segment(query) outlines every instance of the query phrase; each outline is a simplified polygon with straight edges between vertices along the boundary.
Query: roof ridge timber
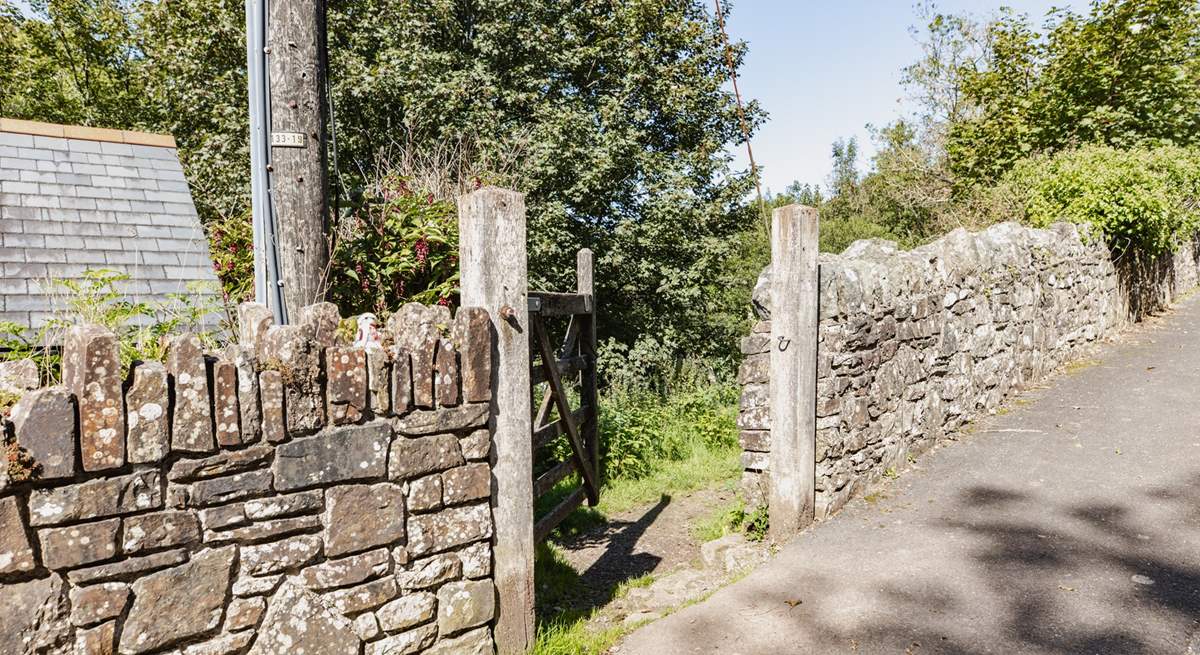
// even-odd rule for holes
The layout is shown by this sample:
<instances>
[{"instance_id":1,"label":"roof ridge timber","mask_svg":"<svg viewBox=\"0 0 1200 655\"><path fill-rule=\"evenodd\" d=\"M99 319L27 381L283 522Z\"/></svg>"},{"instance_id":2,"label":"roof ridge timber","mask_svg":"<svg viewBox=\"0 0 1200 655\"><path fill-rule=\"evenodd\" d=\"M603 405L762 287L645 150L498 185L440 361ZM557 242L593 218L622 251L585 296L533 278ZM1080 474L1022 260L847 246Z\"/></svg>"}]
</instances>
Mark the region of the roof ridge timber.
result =
<instances>
[{"instance_id":1,"label":"roof ridge timber","mask_svg":"<svg viewBox=\"0 0 1200 655\"><path fill-rule=\"evenodd\" d=\"M167 134L158 134L134 131L70 125L64 125L17 119L0 117L0 132L4 132L42 136L105 142L173 148L177 148L174 136Z\"/></svg>"}]
</instances>

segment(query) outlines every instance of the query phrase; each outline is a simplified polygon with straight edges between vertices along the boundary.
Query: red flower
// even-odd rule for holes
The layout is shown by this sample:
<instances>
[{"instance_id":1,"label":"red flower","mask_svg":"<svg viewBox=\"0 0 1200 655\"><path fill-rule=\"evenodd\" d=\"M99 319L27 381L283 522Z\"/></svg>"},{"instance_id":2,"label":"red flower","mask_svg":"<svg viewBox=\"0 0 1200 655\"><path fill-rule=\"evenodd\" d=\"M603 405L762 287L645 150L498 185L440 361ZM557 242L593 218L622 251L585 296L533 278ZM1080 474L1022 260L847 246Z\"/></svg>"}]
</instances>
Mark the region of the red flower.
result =
<instances>
[{"instance_id":1,"label":"red flower","mask_svg":"<svg viewBox=\"0 0 1200 655\"><path fill-rule=\"evenodd\" d=\"M423 265L427 260L429 252L429 246L427 241L423 236L414 244L414 250L418 263Z\"/></svg>"},{"instance_id":2,"label":"red flower","mask_svg":"<svg viewBox=\"0 0 1200 655\"><path fill-rule=\"evenodd\" d=\"M441 297L437 302L438 305L445 306L449 306L450 302L448 298L444 297Z\"/></svg>"}]
</instances>

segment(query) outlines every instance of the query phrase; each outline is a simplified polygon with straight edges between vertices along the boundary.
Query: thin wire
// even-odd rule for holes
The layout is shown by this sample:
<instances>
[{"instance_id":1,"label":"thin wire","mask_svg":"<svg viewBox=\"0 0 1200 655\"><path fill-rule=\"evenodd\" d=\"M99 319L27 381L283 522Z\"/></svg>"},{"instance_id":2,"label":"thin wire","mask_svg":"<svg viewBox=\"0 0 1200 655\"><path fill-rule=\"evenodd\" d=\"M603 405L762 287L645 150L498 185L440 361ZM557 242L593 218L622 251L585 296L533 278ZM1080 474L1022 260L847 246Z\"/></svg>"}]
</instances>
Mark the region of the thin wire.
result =
<instances>
[{"instance_id":1,"label":"thin wire","mask_svg":"<svg viewBox=\"0 0 1200 655\"><path fill-rule=\"evenodd\" d=\"M734 62L730 43L723 16L720 0L714 0L717 20L725 46L725 58L728 67L735 96L741 130L745 140L751 171L755 184L760 212L766 223L765 210L760 178L751 147L751 137L739 88L736 68ZM769 233L769 222L767 228Z\"/></svg>"}]
</instances>

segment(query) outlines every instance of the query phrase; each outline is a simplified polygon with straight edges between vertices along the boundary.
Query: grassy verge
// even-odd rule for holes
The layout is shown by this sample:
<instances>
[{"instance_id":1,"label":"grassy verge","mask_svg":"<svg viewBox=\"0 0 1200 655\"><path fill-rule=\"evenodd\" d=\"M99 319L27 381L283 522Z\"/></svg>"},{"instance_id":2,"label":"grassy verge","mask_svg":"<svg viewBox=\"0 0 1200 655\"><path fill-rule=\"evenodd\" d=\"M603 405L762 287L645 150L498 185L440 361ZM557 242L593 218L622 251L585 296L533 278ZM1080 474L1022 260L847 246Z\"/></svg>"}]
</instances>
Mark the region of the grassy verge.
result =
<instances>
[{"instance_id":1,"label":"grassy verge","mask_svg":"<svg viewBox=\"0 0 1200 655\"><path fill-rule=\"evenodd\" d=\"M605 471L601 501L596 508L582 507L571 514L554 533L556 538L568 537L605 522L607 518L657 501L664 495L677 495L736 481L741 472L740 451L736 435L737 387L729 383L690 389L667 398L656 395L614 392L602 399L601 434ZM577 655L602 653L634 627L619 625L599 630L587 624L595 611L589 603L580 601L584 595L578 574L551 543L539 544L536 561L536 582L539 629L534 655ZM569 477L540 499L534 511L539 516L549 511L579 484ZM611 600L622 597L629 589L650 584L653 578L647 575L625 581L604 595ZM727 525L732 511L740 508L723 508L721 520ZM565 456L564 444L557 444L553 457Z\"/></svg>"}]
</instances>

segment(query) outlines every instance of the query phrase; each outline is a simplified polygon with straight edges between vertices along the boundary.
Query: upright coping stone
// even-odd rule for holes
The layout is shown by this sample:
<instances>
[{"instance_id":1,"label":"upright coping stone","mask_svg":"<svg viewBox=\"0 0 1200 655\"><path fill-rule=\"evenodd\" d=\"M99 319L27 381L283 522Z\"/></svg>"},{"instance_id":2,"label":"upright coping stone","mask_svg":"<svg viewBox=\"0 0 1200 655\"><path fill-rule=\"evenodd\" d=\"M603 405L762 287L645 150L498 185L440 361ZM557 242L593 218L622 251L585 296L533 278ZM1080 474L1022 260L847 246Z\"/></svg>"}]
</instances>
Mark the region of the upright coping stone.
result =
<instances>
[{"instance_id":1,"label":"upright coping stone","mask_svg":"<svg viewBox=\"0 0 1200 655\"><path fill-rule=\"evenodd\" d=\"M51 387L27 392L12 409L11 418L17 443L28 451L39 468L39 480L70 478L76 474L75 453L76 416L70 393L63 387Z\"/></svg>"},{"instance_id":2,"label":"upright coping stone","mask_svg":"<svg viewBox=\"0 0 1200 655\"><path fill-rule=\"evenodd\" d=\"M62 361L62 371L64 386L75 394L79 406L81 459L84 471L99 471L122 467L125 462L125 421L122 393L121 367L118 342L114 334L106 328L96 325L74 326L68 331L64 341Z\"/></svg>"},{"instance_id":3,"label":"upright coping stone","mask_svg":"<svg viewBox=\"0 0 1200 655\"><path fill-rule=\"evenodd\" d=\"M168 344L167 368L174 381L174 405L172 415L172 450L186 452L210 452L215 450L211 405L206 362L201 343L197 335L185 334L173 337Z\"/></svg>"}]
</instances>

